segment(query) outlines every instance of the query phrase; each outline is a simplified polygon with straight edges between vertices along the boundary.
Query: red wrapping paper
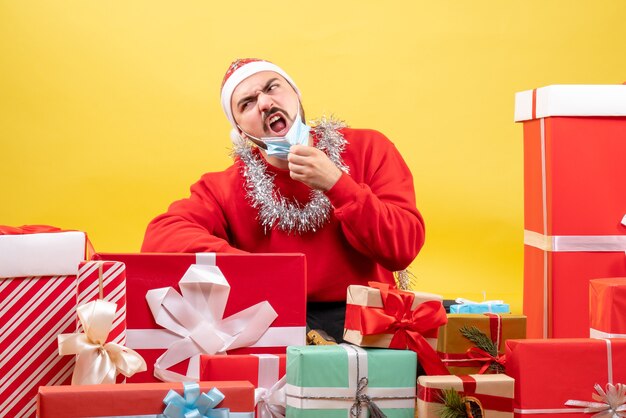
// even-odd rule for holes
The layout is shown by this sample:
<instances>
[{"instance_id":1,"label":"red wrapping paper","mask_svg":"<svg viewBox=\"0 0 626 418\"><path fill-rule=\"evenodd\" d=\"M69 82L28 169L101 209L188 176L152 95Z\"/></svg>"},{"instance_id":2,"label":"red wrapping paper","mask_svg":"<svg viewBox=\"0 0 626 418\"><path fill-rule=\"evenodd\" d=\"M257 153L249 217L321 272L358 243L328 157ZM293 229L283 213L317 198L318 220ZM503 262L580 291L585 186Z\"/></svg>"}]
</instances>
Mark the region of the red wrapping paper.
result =
<instances>
[{"instance_id":1,"label":"red wrapping paper","mask_svg":"<svg viewBox=\"0 0 626 418\"><path fill-rule=\"evenodd\" d=\"M528 318L528 338L555 337L588 337L588 280L599 277L626 276L626 257L624 253L626 226L620 223L626 211L626 198L623 181L626 177L626 166L622 157L626 152L626 117L568 117L555 116L524 121L524 204L526 239L524 262L524 313ZM563 252L554 248L552 237L568 237L572 236L594 236L611 240L613 236L621 239L621 245L602 252L580 251ZM539 245L527 237L529 233L547 241L548 245Z\"/></svg>"},{"instance_id":2,"label":"red wrapping paper","mask_svg":"<svg viewBox=\"0 0 626 418\"><path fill-rule=\"evenodd\" d=\"M71 265L78 267L78 262L85 258L87 241L84 233L73 231L66 233L57 228L45 226L31 226L16 228L1 226L0 234L14 234L11 247L1 250L7 259L0 263L0 357L0 417L35 417L37 386L70 384L75 356L58 356L57 334L71 333L76 331L76 274L69 274ZM27 244L23 245L14 240L23 237L30 243L32 238L41 239L33 249ZM26 274L36 273L40 276L17 277L7 277L9 271L22 271ZM20 256L10 254L11 249L19 250ZM51 268L55 265L62 269L62 273ZM34 253L24 258L29 251ZM49 248L52 255L46 253ZM12 246L17 242L17 247Z\"/></svg>"},{"instance_id":3,"label":"red wrapping paper","mask_svg":"<svg viewBox=\"0 0 626 418\"><path fill-rule=\"evenodd\" d=\"M200 365L200 380L222 380L226 381L235 380L246 380L252 383L255 388L259 388L259 358L255 355L202 355ZM277 380L285 376L286 370L286 354L278 354L278 366L276 376Z\"/></svg>"},{"instance_id":4,"label":"red wrapping paper","mask_svg":"<svg viewBox=\"0 0 626 418\"><path fill-rule=\"evenodd\" d=\"M243 380L251 382L255 388L263 387L268 390L280 379L284 377L286 373L286 354L281 354L275 355L275 360L271 363L277 367L267 367L262 371L260 367L261 359L256 355L202 355L200 362L200 380ZM257 417L261 416L261 412L257 410Z\"/></svg>"},{"instance_id":5,"label":"red wrapping paper","mask_svg":"<svg viewBox=\"0 0 626 418\"><path fill-rule=\"evenodd\" d=\"M278 314L277 319L272 323L272 327L303 329L288 345L305 345L306 302L305 257L299 254L254 254L247 255L217 254L216 263L230 284L231 290L224 314L227 317L266 299ZM126 266L126 283L127 299L132 302L127 305L127 335L138 329L161 329L154 319L145 298L147 290L171 286L179 292L178 282L191 265L196 263L196 254L95 254L94 259L123 262ZM127 347L135 349L145 360L148 366L148 372L139 373L126 380L130 382L154 382L158 380L153 376L153 367L156 360L166 350L161 348L139 349L134 346L129 337ZM265 353L277 354L285 353L286 345L271 347L248 347L228 351L229 354ZM188 362L183 362L170 369L179 373L186 374Z\"/></svg>"},{"instance_id":6,"label":"red wrapping paper","mask_svg":"<svg viewBox=\"0 0 626 418\"><path fill-rule=\"evenodd\" d=\"M592 400L591 395L594 391L594 385L598 384L604 387L611 379L613 383L626 383L626 339L610 339L610 352L607 346L607 340L581 338L579 339L549 339L507 340L507 374L515 379L515 392L514 405L516 417L542 417L546 414L531 413L532 411L544 409L566 411L575 411L563 405L569 400ZM580 413L558 413L561 418L580 417Z\"/></svg>"},{"instance_id":7,"label":"red wrapping paper","mask_svg":"<svg viewBox=\"0 0 626 418\"><path fill-rule=\"evenodd\" d=\"M66 418L120 416L159 414L163 412L164 407L163 400L170 389L176 390L179 394L183 394L183 383L142 383L140 384L111 384L76 386L52 387L40 387L37 399L37 417L42 418ZM238 381L228 382L214 381L210 382L200 382L201 391L206 392L215 386L227 397L217 406L228 408L233 412L251 412L254 408L254 389L249 382Z\"/></svg>"},{"instance_id":8,"label":"red wrapping paper","mask_svg":"<svg viewBox=\"0 0 626 418\"><path fill-rule=\"evenodd\" d=\"M626 277L616 278L594 279L589 282L590 329L591 337L626 338Z\"/></svg>"}]
</instances>

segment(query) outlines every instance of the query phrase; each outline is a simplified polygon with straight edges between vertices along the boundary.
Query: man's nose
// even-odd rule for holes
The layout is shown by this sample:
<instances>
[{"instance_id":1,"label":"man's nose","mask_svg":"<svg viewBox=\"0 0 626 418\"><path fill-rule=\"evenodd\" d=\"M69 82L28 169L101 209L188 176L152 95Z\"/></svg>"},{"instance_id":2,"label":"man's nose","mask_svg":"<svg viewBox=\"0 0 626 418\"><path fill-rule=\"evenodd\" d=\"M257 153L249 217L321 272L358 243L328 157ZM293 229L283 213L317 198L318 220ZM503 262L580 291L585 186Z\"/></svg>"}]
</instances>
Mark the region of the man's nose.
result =
<instances>
[{"instance_id":1,"label":"man's nose","mask_svg":"<svg viewBox=\"0 0 626 418\"><path fill-rule=\"evenodd\" d=\"M271 96L262 92L258 94L257 101L259 108L259 110L262 112L266 111L272 108L273 104L273 100Z\"/></svg>"}]
</instances>

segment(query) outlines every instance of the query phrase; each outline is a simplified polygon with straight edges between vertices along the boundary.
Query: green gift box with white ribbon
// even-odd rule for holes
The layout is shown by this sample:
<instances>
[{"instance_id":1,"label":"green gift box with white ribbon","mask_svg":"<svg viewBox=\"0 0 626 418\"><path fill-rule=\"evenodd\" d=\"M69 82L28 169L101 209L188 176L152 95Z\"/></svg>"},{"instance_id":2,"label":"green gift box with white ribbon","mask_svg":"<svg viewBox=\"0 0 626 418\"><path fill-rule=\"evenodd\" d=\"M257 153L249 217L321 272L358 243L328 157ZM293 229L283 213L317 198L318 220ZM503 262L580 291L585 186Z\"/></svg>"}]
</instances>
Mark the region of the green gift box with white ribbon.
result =
<instances>
[{"instance_id":1,"label":"green gift box with white ribbon","mask_svg":"<svg viewBox=\"0 0 626 418\"><path fill-rule=\"evenodd\" d=\"M292 346L287 349L286 417L291 418L359 418L376 417L381 410L387 418L413 418L415 408L417 359L415 352L409 350L367 349L347 344L322 346Z\"/></svg>"}]
</instances>

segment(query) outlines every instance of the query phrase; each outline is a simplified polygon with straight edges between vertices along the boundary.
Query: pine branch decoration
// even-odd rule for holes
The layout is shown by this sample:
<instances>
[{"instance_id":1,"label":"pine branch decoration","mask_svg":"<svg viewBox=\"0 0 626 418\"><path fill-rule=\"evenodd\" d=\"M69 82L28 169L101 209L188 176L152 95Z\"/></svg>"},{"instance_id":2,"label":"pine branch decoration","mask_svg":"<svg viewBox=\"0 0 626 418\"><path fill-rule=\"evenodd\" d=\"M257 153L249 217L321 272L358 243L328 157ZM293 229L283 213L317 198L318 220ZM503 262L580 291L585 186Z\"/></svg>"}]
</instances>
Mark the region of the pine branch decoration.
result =
<instances>
[{"instance_id":1,"label":"pine branch decoration","mask_svg":"<svg viewBox=\"0 0 626 418\"><path fill-rule=\"evenodd\" d=\"M443 404L439 417L444 418L484 418L485 414L484 410L479 399L472 396L461 396L461 394L453 388L442 389L441 400Z\"/></svg>"},{"instance_id":2,"label":"pine branch decoration","mask_svg":"<svg viewBox=\"0 0 626 418\"><path fill-rule=\"evenodd\" d=\"M485 351L495 358L498 354L498 349L495 343L484 333L474 326L468 327L464 326L460 328L461 334L472 342L477 347ZM487 369L499 373L505 372L502 365L496 362L492 362Z\"/></svg>"},{"instance_id":3,"label":"pine branch decoration","mask_svg":"<svg viewBox=\"0 0 626 418\"><path fill-rule=\"evenodd\" d=\"M464 400L460 393L453 388L443 389L441 395L443 406L440 415L441 418L467 418L466 408Z\"/></svg>"}]
</instances>

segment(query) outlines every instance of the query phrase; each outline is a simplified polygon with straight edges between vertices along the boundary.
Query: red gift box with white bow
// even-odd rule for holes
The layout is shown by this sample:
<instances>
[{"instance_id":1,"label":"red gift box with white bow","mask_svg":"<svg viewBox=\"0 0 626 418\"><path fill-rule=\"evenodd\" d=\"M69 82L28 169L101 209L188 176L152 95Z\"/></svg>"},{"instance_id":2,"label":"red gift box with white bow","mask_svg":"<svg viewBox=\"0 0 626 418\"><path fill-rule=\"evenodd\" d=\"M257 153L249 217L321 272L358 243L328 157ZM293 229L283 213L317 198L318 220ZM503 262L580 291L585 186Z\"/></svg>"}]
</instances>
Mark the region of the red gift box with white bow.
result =
<instances>
[{"instance_id":1,"label":"red gift box with white bow","mask_svg":"<svg viewBox=\"0 0 626 418\"><path fill-rule=\"evenodd\" d=\"M199 254L95 254L94 259L124 262L127 270L127 347L137 351L146 361L149 370L130 377L127 382L176 381L198 378L200 354L285 353L287 345L304 345L306 341L306 272L304 254L224 254L204 253Z\"/></svg>"}]
</instances>

